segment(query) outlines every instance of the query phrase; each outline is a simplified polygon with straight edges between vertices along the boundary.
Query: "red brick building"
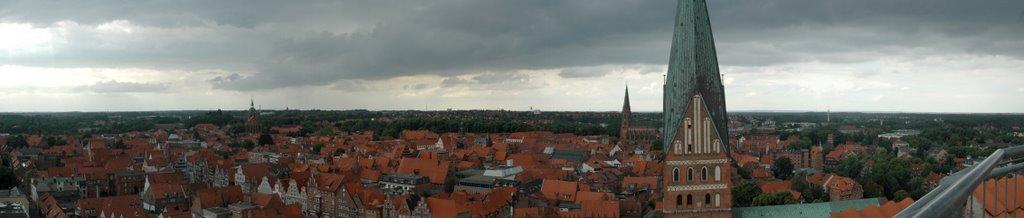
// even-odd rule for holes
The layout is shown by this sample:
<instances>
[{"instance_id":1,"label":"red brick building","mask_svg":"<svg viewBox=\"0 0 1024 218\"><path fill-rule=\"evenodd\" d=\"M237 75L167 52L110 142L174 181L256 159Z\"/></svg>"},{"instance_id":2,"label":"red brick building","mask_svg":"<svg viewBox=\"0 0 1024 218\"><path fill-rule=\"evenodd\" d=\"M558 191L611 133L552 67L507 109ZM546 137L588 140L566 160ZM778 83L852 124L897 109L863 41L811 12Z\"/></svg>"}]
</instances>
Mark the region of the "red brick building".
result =
<instances>
[{"instance_id":1,"label":"red brick building","mask_svg":"<svg viewBox=\"0 0 1024 218\"><path fill-rule=\"evenodd\" d=\"M731 205L732 201L731 190L732 185L731 176L731 160L728 156L720 136L713 122L708 116L708 112L704 101L699 93L692 96L690 106L684 114L684 120L676 133L675 140L666 155L663 181L665 188L663 202L663 207L666 217L731 217Z\"/></svg>"}]
</instances>

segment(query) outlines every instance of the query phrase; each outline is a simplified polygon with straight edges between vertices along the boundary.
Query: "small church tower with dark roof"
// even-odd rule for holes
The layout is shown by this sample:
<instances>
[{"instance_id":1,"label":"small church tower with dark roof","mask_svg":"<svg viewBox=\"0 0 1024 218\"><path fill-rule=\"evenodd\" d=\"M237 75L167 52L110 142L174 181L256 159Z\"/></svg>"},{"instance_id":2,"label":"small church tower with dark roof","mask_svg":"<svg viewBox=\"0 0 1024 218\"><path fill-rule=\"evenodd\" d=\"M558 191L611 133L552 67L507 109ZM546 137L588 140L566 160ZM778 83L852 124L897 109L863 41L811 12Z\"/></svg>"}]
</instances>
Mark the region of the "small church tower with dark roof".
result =
<instances>
[{"instance_id":1,"label":"small church tower with dark roof","mask_svg":"<svg viewBox=\"0 0 1024 218\"><path fill-rule=\"evenodd\" d=\"M246 123L246 127L247 133L252 134L260 134L262 130L259 119L259 111L255 107L254 102L252 99L250 103L250 108L248 113L248 117Z\"/></svg>"}]
</instances>

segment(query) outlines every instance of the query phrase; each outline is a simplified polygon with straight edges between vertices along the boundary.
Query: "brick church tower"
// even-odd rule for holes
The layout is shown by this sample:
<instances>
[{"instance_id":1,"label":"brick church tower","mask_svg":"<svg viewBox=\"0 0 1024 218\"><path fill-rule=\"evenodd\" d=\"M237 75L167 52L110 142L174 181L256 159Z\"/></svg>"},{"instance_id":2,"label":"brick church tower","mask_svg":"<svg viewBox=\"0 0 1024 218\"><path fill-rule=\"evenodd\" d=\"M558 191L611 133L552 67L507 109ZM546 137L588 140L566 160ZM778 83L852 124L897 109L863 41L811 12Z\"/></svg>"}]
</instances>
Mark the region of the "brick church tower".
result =
<instances>
[{"instance_id":1,"label":"brick church tower","mask_svg":"<svg viewBox=\"0 0 1024 218\"><path fill-rule=\"evenodd\" d=\"M629 99L628 87L626 87L623 107L621 113L620 135L619 136L621 141L626 141L628 137L628 133L631 126L631 117L632 117Z\"/></svg>"},{"instance_id":2,"label":"brick church tower","mask_svg":"<svg viewBox=\"0 0 1024 218\"><path fill-rule=\"evenodd\" d=\"M678 5L668 72L664 86L663 100L665 121L663 143L665 157L662 180L664 189L662 202L664 217L731 217L732 197L731 192L732 184L733 162L728 154L728 139L724 89L719 72L714 44L705 0L679 0Z\"/></svg>"}]
</instances>

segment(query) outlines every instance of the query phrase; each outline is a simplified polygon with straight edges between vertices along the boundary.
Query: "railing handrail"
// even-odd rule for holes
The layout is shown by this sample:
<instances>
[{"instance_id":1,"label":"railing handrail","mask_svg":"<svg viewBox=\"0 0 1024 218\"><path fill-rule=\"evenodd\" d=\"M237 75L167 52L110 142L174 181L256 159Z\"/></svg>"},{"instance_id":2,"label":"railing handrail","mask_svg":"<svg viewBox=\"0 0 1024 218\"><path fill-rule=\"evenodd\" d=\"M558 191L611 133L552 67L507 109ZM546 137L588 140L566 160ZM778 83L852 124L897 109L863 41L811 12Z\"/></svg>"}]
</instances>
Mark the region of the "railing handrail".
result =
<instances>
[{"instance_id":1,"label":"railing handrail","mask_svg":"<svg viewBox=\"0 0 1024 218\"><path fill-rule=\"evenodd\" d=\"M1003 167L995 168L1000 164L1010 161L1017 157L1024 156L1024 146L1016 146L996 150L982 162L953 174L941 180L939 187L933 190L896 215L895 217L946 217L952 214L959 214L963 208L963 204L973 192L978 185L989 178L1002 175L1019 170L1024 169L1024 163L1015 164Z\"/></svg>"}]
</instances>

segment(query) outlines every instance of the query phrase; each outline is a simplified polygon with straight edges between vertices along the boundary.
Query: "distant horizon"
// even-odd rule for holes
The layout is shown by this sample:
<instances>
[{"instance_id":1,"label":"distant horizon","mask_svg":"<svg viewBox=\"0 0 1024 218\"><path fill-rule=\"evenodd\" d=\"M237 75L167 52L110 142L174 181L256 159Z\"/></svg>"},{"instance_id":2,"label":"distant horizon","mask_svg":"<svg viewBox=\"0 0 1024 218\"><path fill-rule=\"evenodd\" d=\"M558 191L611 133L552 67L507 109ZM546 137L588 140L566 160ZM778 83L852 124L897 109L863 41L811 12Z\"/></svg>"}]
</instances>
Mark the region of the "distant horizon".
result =
<instances>
[{"instance_id":1,"label":"distant horizon","mask_svg":"<svg viewBox=\"0 0 1024 218\"><path fill-rule=\"evenodd\" d=\"M855 113L878 114L958 114L1001 115L1024 115L1024 112L937 112L915 111L822 111L800 110L727 110L728 113ZM136 110L114 111L0 111L0 114L48 114L71 113L134 113L157 112L206 112L219 110L233 112L244 112L249 109L227 109L219 108L217 109L179 109L157 110ZM369 109L302 109L290 108L286 109L282 108L264 108L259 110L276 112L289 110L294 111L356 111L385 112L400 112L404 111L425 112L444 112L448 111L447 109L439 110L406 109L383 109L379 110ZM618 113L622 111L597 110L536 110L542 112L583 112L606 113ZM532 110L489 109L488 109L453 109L450 111L495 111L518 112L531 112ZM661 111L634 110L632 113L661 113Z\"/></svg>"}]
</instances>

